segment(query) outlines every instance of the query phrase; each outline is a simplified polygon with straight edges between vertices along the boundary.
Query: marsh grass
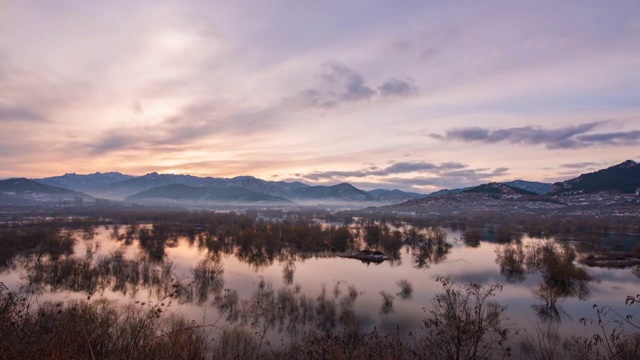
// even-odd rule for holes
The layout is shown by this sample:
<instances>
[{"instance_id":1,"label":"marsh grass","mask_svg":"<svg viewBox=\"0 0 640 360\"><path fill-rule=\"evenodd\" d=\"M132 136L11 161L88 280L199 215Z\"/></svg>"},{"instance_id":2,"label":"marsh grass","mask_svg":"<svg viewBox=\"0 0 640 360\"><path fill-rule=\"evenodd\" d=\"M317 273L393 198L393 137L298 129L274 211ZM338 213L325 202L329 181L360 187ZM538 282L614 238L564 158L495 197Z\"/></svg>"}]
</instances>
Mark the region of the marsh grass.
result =
<instances>
[{"instance_id":1,"label":"marsh grass","mask_svg":"<svg viewBox=\"0 0 640 360\"><path fill-rule=\"evenodd\" d=\"M4 310L0 314L0 357L6 359L206 359L208 329L195 326L181 317L170 315L160 315L156 307L147 308L131 305L124 305L103 299L92 301L71 301L66 304L49 302L36 306L28 300L14 294L10 296L5 292L2 296L2 306Z\"/></svg>"}]
</instances>

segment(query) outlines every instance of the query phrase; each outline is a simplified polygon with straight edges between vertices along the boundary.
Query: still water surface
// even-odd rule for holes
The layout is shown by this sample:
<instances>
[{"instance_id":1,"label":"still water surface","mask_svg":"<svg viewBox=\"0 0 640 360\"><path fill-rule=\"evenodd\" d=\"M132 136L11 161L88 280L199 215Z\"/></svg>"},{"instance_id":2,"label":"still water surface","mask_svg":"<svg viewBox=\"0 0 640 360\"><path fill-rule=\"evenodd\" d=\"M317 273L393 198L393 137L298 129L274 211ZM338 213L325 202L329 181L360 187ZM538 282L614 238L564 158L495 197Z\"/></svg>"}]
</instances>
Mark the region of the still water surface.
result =
<instances>
[{"instance_id":1,"label":"still water surface","mask_svg":"<svg viewBox=\"0 0 640 360\"><path fill-rule=\"evenodd\" d=\"M405 246L398 259L381 263L364 263L358 260L334 256L330 254L299 255L286 253L275 258L249 262L240 259L236 251L215 254L184 238L178 238L171 247L167 247L164 262L173 264L169 269L171 279L187 286L192 282L194 268L202 259L211 258L222 270L216 289L206 298L170 299L158 292L140 285L136 291L114 291L111 285L92 294L82 291L71 291L62 287L43 286L32 299L40 303L47 300L59 301L107 298L148 307L162 303L164 312L180 314L198 323L223 325L227 322L213 302L216 295L222 296L230 290L236 290L240 299L250 299L260 287L276 291L288 288L295 293L314 300L324 292L324 298L340 305L352 290L356 293L350 308L353 320L350 326L362 331L377 329L385 333L397 331L404 333L419 331L435 296L441 289L436 277L447 276L458 283L503 284L503 288L495 297L496 301L508 307L507 315L519 330L531 331L536 323L551 322L565 334L590 335L593 331L579 324L579 318L595 316L593 304L608 305L623 314L633 313L634 308L623 305L626 296L640 293L640 279L629 269L584 268L593 280L586 283L586 294L565 293L552 300L556 306L548 312L548 299L542 298L533 291L545 282L540 271L524 271L508 277L501 270L497 254L504 253L506 245L482 241L478 247L466 247L459 232L448 230L445 239L451 246L448 252L439 256L419 257L415 249ZM87 240L77 232L73 258L86 258L89 251L93 263L120 251L125 259L138 259L144 256L136 240L128 245L113 238L113 230L99 227L93 237ZM0 274L0 280L13 290L26 287L33 275L29 275L28 266L19 265ZM292 335L285 330L279 332L277 327L267 330L267 337L274 345ZM546 241L524 237L522 242L523 250ZM413 287L409 296L403 295L398 283L406 279Z\"/></svg>"}]
</instances>

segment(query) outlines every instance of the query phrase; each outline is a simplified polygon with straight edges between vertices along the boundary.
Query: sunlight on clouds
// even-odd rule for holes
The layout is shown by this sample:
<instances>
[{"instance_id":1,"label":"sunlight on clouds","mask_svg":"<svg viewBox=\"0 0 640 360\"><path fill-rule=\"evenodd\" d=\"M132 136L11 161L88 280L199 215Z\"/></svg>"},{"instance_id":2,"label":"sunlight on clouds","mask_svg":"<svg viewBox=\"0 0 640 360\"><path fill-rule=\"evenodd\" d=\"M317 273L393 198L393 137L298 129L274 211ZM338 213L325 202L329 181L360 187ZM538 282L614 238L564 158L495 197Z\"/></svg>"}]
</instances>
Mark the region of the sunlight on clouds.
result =
<instances>
[{"instance_id":1,"label":"sunlight on clouds","mask_svg":"<svg viewBox=\"0 0 640 360\"><path fill-rule=\"evenodd\" d=\"M151 41L152 46L159 48L160 50L164 50L168 52L175 52L192 50L196 42L194 38L188 34L172 29L169 29L161 31L154 36Z\"/></svg>"},{"instance_id":2,"label":"sunlight on clouds","mask_svg":"<svg viewBox=\"0 0 640 360\"><path fill-rule=\"evenodd\" d=\"M265 178L304 179L305 174L340 172L344 175L306 180L327 183L349 181L367 186L398 187L429 191L468 183L523 178L538 180L562 177L562 163L617 163L640 153L634 131L640 130L640 44L637 39L640 16L633 1L607 2L587 0L589 7L546 0L534 3L458 4L426 1L397 4L370 3L364 12L360 3L314 3L293 7L286 2L235 3L221 2L166 3L120 2L70 2L64 6L12 1L0 18L0 121L4 134L0 134L0 177L18 175L35 177L69 172L119 171L141 174L152 171L217 176L252 175ZM455 129L480 128L493 135L544 128L536 134L596 122L605 124L582 134L582 148L547 148L544 142L528 137L528 141L470 142L445 137ZM461 163L468 172L430 173L412 172L381 176L349 176L345 173L362 171L364 162L382 169L394 163ZM498 168L509 168L508 173L490 173Z\"/></svg>"}]
</instances>

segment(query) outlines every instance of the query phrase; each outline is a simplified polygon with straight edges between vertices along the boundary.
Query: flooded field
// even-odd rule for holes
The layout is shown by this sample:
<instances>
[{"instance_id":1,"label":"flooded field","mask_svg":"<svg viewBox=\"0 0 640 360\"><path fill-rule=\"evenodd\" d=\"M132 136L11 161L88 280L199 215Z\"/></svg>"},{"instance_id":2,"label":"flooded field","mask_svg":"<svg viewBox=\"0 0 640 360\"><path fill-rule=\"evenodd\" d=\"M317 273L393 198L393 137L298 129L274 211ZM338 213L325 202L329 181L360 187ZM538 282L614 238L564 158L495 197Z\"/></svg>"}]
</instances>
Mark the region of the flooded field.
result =
<instances>
[{"instance_id":1,"label":"flooded field","mask_svg":"<svg viewBox=\"0 0 640 360\"><path fill-rule=\"evenodd\" d=\"M640 293L639 271L635 268L610 269L581 266L576 260L577 255L572 244L526 237L505 243L463 241L463 232L439 229L417 229L418 239L406 239L390 261L366 262L340 256L346 252L306 252L283 249L269 253L255 248L221 244L204 233L195 232L189 236L170 236L160 243L151 241L152 225L130 226L110 226L81 230L65 230L61 236L72 244L67 251L54 255L48 254L16 257L3 268L0 279L10 290L19 290L27 294L32 302L112 299L164 314L177 314L213 330L239 324L251 329L274 348L310 330L326 332L367 332L376 329L383 333L414 334L423 328L436 295L442 292L442 276L460 284L501 285L492 299L503 306L511 328L533 333L536 324L552 325L565 334L590 336L594 331L580 323L580 318L595 318L594 305L607 306L624 315L633 310L624 304L627 296ZM350 230L359 235L358 226L352 226Z\"/></svg>"}]
</instances>

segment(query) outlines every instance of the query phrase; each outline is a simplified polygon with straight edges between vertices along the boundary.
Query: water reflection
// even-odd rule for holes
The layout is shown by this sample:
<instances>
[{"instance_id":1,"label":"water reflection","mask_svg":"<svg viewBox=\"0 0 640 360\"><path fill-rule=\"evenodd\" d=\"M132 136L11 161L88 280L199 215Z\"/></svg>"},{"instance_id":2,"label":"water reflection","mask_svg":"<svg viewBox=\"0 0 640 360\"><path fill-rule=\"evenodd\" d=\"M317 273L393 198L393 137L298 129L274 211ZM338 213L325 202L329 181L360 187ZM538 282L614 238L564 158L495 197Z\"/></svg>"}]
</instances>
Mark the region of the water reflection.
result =
<instances>
[{"instance_id":1,"label":"water reflection","mask_svg":"<svg viewBox=\"0 0 640 360\"><path fill-rule=\"evenodd\" d=\"M446 259L451 250L452 245L443 240L428 240L423 243L414 246L410 248L413 261L414 268L419 269L428 269L433 264L438 264Z\"/></svg>"},{"instance_id":2,"label":"water reflection","mask_svg":"<svg viewBox=\"0 0 640 360\"><path fill-rule=\"evenodd\" d=\"M252 270L255 272L270 266L273 265L275 259L274 254L270 255L260 249L252 247L251 248L245 249L241 248L237 251L236 256L239 260L248 264L251 265Z\"/></svg>"},{"instance_id":3,"label":"water reflection","mask_svg":"<svg viewBox=\"0 0 640 360\"><path fill-rule=\"evenodd\" d=\"M327 294L326 287L322 285L320 293L317 297L312 298L302 292L299 286L281 288L276 290L271 283L267 283L263 278L258 284L257 289L249 299L241 299L236 290L225 289L223 293L215 297L213 303L229 323L249 326L259 330L263 336L270 330L287 333L292 336L297 336L307 330L313 329L328 333L338 328L347 331L358 331L360 322L353 310L355 302L359 293L353 285L347 286L343 296L341 283L336 284L333 293L333 297Z\"/></svg>"},{"instance_id":4,"label":"water reflection","mask_svg":"<svg viewBox=\"0 0 640 360\"><path fill-rule=\"evenodd\" d=\"M500 268L500 272L504 277L507 282L514 283L522 283L526 278L524 265L525 259L525 255L522 243L517 242L496 247L496 262Z\"/></svg>"},{"instance_id":5,"label":"water reflection","mask_svg":"<svg viewBox=\"0 0 640 360\"><path fill-rule=\"evenodd\" d=\"M286 285L292 285L293 283L296 266L293 257L289 257L286 261L283 262L282 272L282 276L283 282Z\"/></svg>"},{"instance_id":6,"label":"water reflection","mask_svg":"<svg viewBox=\"0 0 640 360\"><path fill-rule=\"evenodd\" d=\"M26 279L25 291L37 294L48 292L68 291L84 293L89 295L102 294L107 290L134 298L142 288L147 290L147 297L159 300L171 298L183 303L189 302L204 303L212 295L219 294L223 287L223 268L219 258L208 258L200 261L191 271L192 277L189 281L180 280L174 275L174 262L153 260L146 254L139 254L135 259L126 259L123 249L119 249L106 256L94 261L90 251L85 258L67 257L59 259L32 259L24 264Z\"/></svg>"},{"instance_id":7,"label":"water reflection","mask_svg":"<svg viewBox=\"0 0 640 360\"><path fill-rule=\"evenodd\" d=\"M324 240L339 246L341 237L348 238L344 227L337 236L337 229L312 227L301 223L280 226L281 236L288 241L280 244L275 225L262 228L269 233L256 242L247 242L256 233L250 230L244 234L245 246L235 236L241 233L241 228L217 226L201 231L149 225L113 226L109 229L92 228L93 238L85 237L86 230L47 232L48 242L10 260L6 273L20 273L25 290L41 294L67 291L85 294L93 300L100 295L121 295L125 301L181 303L181 311L200 321L203 309L208 309L211 317L221 316L226 322L254 328L258 333L279 332L295 335L312 328L356 332L375 327L392 329L399 325L404 331L421 327L421 309L430 303L437 285L432 280L436 275L451 274L460 280L460 275L473 274L475 282L485 283L506 280L505 289L499 301L522 311L516 314L532 324L531 318L559 325L563 319L577 318L574 304L591 296L592 278L585 269L575 265L576 252L569 246L551 241L527 240L508 242L504 244L465 242L464 246L452 239L465 237L460 233L447 234L443 229L409 227L401 224L377 225L379 233L370 225L370 242L374 247L395 246L399 237L405 243L394 259L367 268L358 262L343 259L330 252L305 252L282 244L299 242L301 247L314 247L311 236L325 236ZM631 292L635 285L628 280L636 278L628 272L600 270L611 276L604 281L608 288L600 287L594 300L613 297L610 283ZM367 230L351 228L354 244L358 244ZM308 240L295 240L296 234L306 235ZM258 276L264 277L254 289Z\"/></svg>"},{"instance_id":8,"label":"water reflection","mask_svg":"<svg viewBox=\"0 0 640 360\"><path fill-rule=\"evenodd\" d=\"M537 288L533 290L533 293L536 298L543 301L543 303L531 305L540 320L544 323L558 323L565 319L570 319L570 316L562 308L558 303L564 299L563 295L559 292L557 288L552 287L544 283L540 283Z\"/></svg>"},{"instance_id":9,"label":"water reflection","mask_svg":"<svg viewBox=\"0 0 640 360\"><path fill-rule=\"evenodd\" d=\"M193 277L193 283L195 287L197 295L197 303L202 304L207 301L211 294L219 294L223 288L224 284L223 275L224 271L218 255L201 260L194 269L191 270Z\"/></svg>"},{"instance_id":10,"label":"water reflection","mask_svg":"<svg viewBox=\"0 0 640 360\"><path fill-rule=\"evenodd\" d=\"M384 291L381 291L380 294L382 298L382 303L380 311L381 314L385 314L393 313L394 311L393 306L393 302L395 298L394 296Z\"/></svg>"},{"instance_id":11,"label":"water reflection","mask_svg":"<svg viewBox=\"0 0 640 360\"><path fill-rule=\"evenodd\" d=\"M539 319L544 322L559 322L564 318L569 318L568 314L559 306L559 302L572 297L584 300L590 296L588 285L593 279L584 268L575 265L577 255L574 249L567 244L561 244L554 241L536 242L530 242L525 246L519 241L518 241L496 247L496 262L500 268L500 272L508 282L519 283L525 281L527 273L539 272L542 280L531 293L542 303L531 305Z\"/></svg>"}]
</instances>

